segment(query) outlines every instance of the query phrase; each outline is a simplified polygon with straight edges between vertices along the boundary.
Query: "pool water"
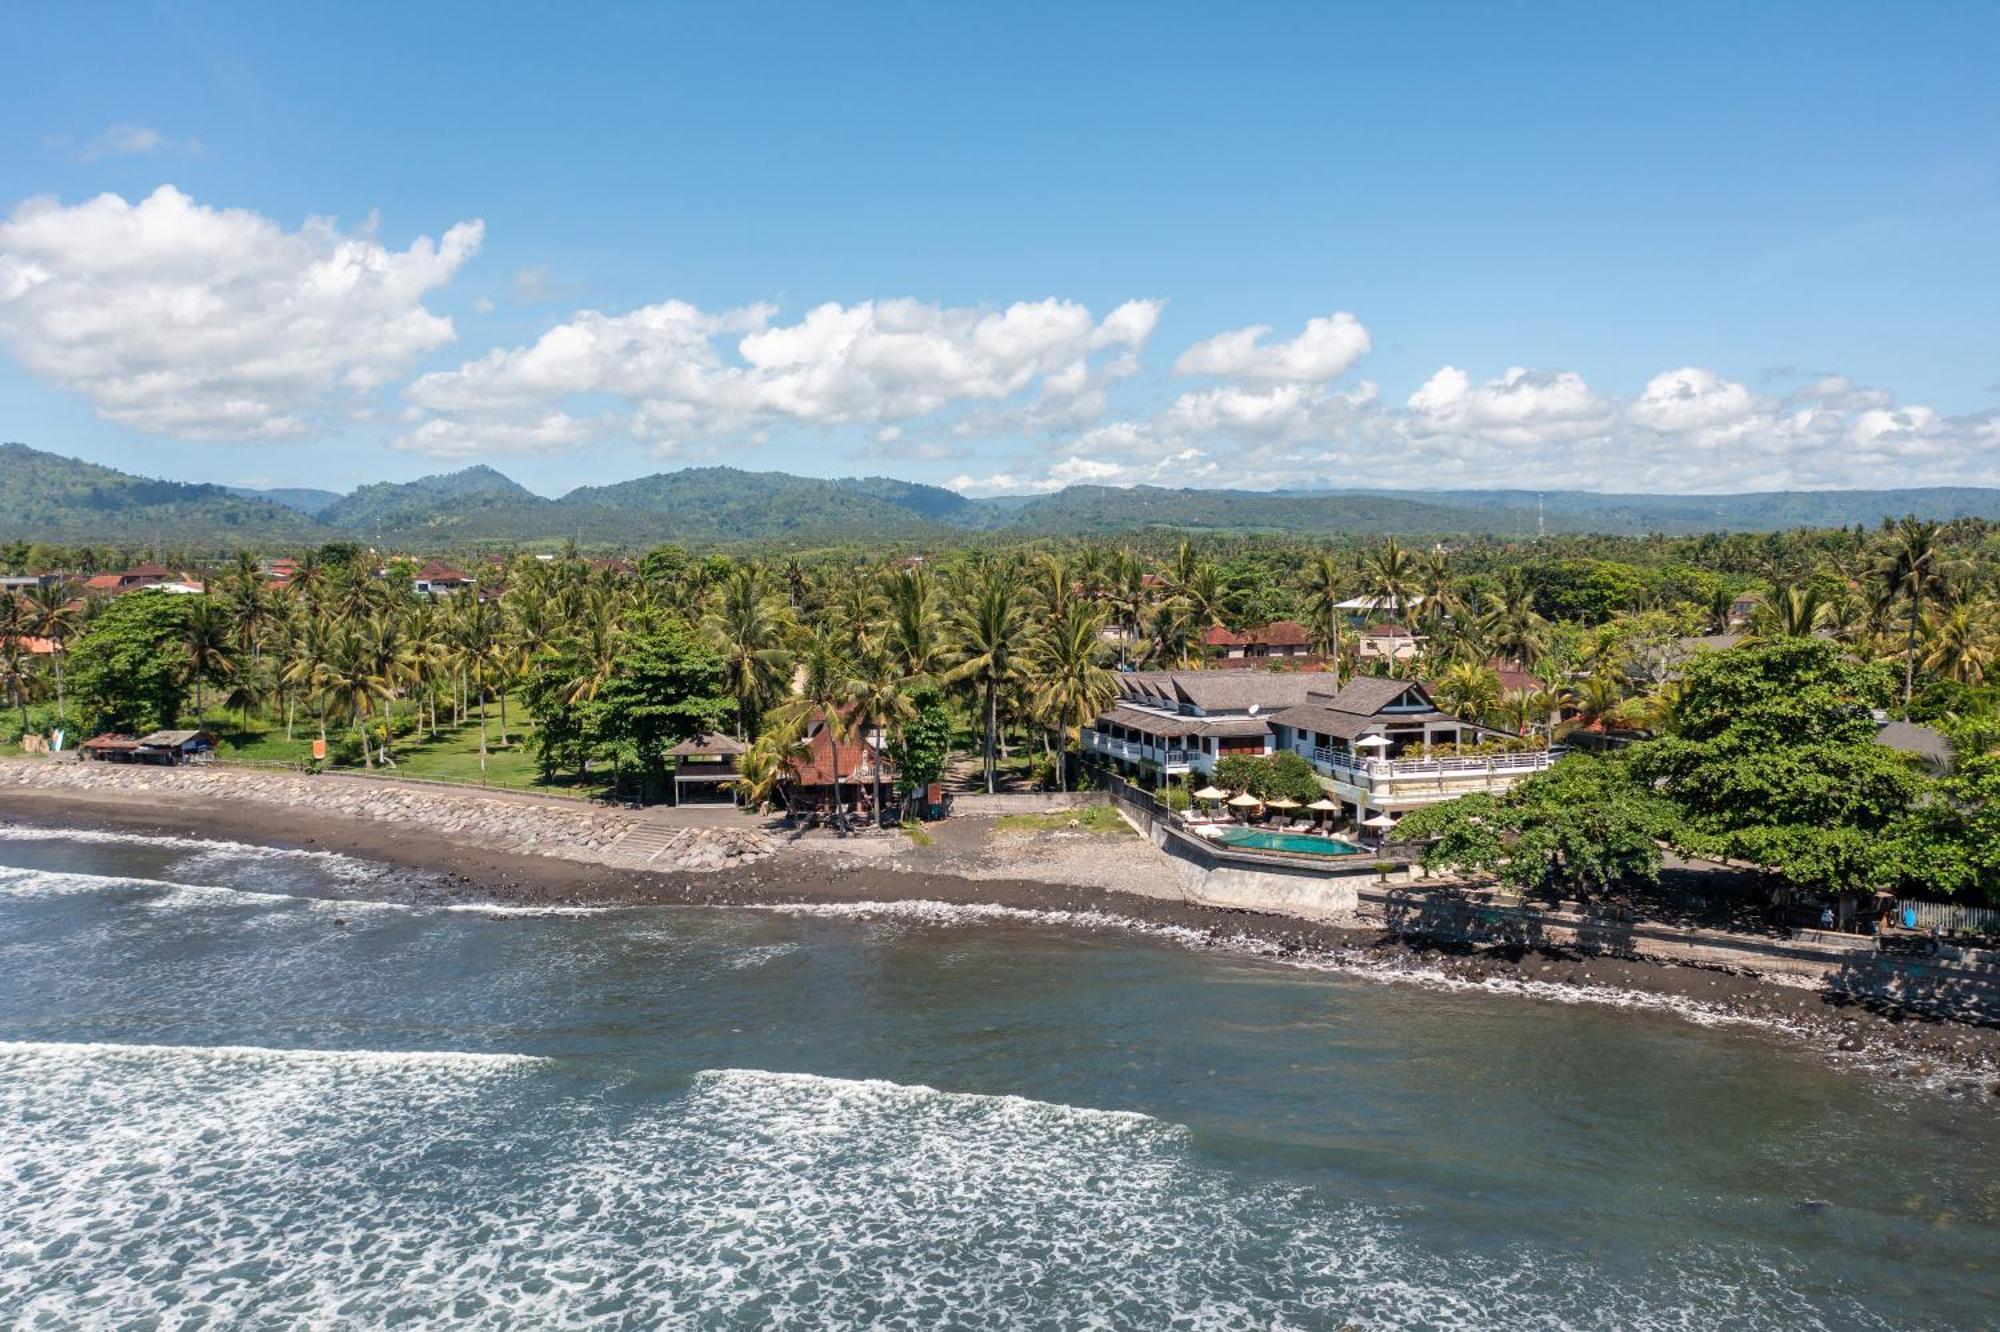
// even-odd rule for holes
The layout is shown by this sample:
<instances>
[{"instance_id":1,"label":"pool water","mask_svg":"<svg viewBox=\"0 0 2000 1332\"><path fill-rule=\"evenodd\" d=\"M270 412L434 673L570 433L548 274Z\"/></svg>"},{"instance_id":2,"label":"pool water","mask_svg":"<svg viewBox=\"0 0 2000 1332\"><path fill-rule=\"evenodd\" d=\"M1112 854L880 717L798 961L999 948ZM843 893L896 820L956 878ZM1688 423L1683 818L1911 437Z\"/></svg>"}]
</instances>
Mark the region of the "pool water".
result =
<instances>
[{"instance_id":1,"label":"pool water","mask_svg":"<svg viewBox=\"0 0 2000 1332\"><path fill-rule=\"evenodd\" d=\"M1363 853L1364 848L1336 839L1326 837L1248 828L1236 828L1223 831L1218 840L1229 846L1327 856L1345 856Z\"/></svg>"}]
</instances>

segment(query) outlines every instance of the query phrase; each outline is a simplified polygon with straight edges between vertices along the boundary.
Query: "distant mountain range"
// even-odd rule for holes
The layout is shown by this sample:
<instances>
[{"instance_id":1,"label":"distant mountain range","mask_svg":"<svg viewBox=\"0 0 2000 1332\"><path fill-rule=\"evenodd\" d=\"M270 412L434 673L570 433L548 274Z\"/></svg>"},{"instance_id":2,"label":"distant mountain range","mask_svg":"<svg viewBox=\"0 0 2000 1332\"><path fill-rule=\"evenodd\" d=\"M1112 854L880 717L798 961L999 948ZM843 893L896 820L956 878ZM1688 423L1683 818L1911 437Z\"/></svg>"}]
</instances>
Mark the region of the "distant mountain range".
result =
<instances>
[{"instance_id":1,"label":"distant mountain range","mask_svg":"<svg viewBox=\"0 0 2000 1332\"><path fill-rule=\"evenodd\" d=\"M1246 491L1074 486L1042 496L973 499L947 489L883 477L826 479L713 467L656 474L611 485L581 487L555 500L536 495L490 467L478 466L408 482L367 484L345 495L305 487L265 490L152 480L17 444L0 444L0 540L210 547L293 546L350 538L421 551L576 540L587 547L639 549L666 541L705 546L739 542L940 544L975 533L1020 536L1105 536L1144 530L1433 535L1573 532L1677 534L1872 524L1902 514L2000 519L2000 488L1957 488L1668 495L1501 491Z\"/></svg>"}]
</instances>

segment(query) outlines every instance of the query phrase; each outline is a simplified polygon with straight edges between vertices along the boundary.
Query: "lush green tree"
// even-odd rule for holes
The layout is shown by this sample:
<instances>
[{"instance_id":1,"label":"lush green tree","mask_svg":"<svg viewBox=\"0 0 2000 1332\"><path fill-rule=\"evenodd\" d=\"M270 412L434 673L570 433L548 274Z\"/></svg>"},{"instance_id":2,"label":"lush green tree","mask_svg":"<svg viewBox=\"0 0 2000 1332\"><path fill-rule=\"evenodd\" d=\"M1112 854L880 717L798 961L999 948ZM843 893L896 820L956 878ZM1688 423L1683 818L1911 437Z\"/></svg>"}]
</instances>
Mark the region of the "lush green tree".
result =
<instances>
[{"instance_id":1,"label":"lush green tree","mask_svg":"<svg viewBox=\"0 0 2000 1332\"><path fill-rule=\"evenodd\" d=\"M1862 888L1883 873L1886 830L1902 817L1923 782L1898 755L1874 743L1876 725L1870 711L1887 701L1891 686L1884 671L1848 660L1839 646L1819 639L1789 637L1728 652L1698 655L1687 664L1669 735L1633 748L1634 769L1677 807L1679 816L1671 838L1684 853L1745 861L1765 867L1801 886L1824 890Z\"/></svg>"},{"instance_id":2,"label":"lush green tree","mask_svg":"<svg viewBox=\"0 0 2000 1332\"><path fill-rule=\"evenodd\" d=\"M96 616L71 653L70 681L89 726L100 731L144 732L172 725L178 719L186 696L185 652L182 646L187 616L186 598L143 589L114 599Z\"/></svg>"},{"instance_id":3,"label":"lush green tree","mask_svg":"<svg viewBox=\"0 0 2000 1332\"><path fill-rule=\"evenodd\" d=\"M1222 787L1235 791L1246 791L1264 801L1287 798L1303 806L1321 797L1323 792L1312 765L1300 755L1291 751L1281 751L1268 756L1252 755L1231 755L1220 758L1215 765L1214 780Z\"/></svg>"},{"instance_id":4,"label":"lush green tree","mask_svg":"<svg viewBox=\"0 0 2000 1332\"><path fill-rule=\"evenodd\" d=\"M889 754L898 774L899 788L905 792L920 790L941 779L952 747L956 729L951 713L937 687L933 685L918 685L910 694L913 716L905 720L892 739Z\"/></svg>"},{"instance_id":5,"label":"lush green tree","mask_svg":"<svg viewBox=\"0 0 2000 1332\"><path fill-rule=\"evenodd\" d=\"M1422 845L1425 865L1454 867L1471 872L1497 872L1501 879L1523 889L1582 895L1657 882L1661 860L1658 842L1673 826L1673 810L1637 780L1620 760L1573 755L1500 796L1474 794L1412 811L1401 819L1390 836L1395 842Z\"/></svg>"},{"instance_id":6,"label":"lush green tree","mask_svg":"<svg viewBox=\"0 0 2000 1332\"><path fill-rule=\"evenodd\" d=\"M664 775L667 749L703 733L731 729L738 704L729 689L723 662L683 621L668 621L651 632L635 635L617 656L608 678L596 692L595 702L602 711L599 726L605 738L626 746L649 785Z\"/></svg>"}]
</instances>

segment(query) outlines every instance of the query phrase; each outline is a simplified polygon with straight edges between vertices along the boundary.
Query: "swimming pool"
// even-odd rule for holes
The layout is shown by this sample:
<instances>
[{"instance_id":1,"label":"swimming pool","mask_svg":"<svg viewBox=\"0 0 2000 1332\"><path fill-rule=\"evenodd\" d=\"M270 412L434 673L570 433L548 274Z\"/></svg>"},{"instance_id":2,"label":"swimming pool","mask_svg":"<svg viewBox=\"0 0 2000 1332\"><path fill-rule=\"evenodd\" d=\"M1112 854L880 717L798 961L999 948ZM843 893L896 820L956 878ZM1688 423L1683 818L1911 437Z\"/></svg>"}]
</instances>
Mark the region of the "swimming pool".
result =
<instances>
[{"instance_id":1,"label":"swimming pool","mask_svg":"<svg viewBox=\"0 0 2000 1332\"><path fill-rule=\"evenodd\" d=\"M1343 856L1361 854L1365 848L1333 838L1250 828L1237 827L1223 830L1217 839L1227 846L1327 856Z\"/></svg>"}]
</instances>

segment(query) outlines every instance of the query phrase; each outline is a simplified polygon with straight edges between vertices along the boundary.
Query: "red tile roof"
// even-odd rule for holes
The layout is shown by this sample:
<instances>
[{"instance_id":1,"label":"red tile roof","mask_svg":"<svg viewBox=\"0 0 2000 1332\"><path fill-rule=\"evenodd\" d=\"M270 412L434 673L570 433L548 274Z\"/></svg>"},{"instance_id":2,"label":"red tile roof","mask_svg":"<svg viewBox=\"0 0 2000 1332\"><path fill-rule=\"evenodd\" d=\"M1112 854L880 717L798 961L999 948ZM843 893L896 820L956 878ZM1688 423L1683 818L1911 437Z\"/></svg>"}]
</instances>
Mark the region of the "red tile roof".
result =
<instances>
[{"instance_id":1,"label":"red tile roof","mask_svg":"<svg viewBox=\"0 0 2000 1332\"><path fill-rule=\"evenodd\" d=\"M1263 626L1248 628L1238 634L1220 626L1212 626L1202 634L1204 644L1211 647L1236 646L1304 646L1310 644L1310 635L1302 624L1291 620L1278 620Z\"/></svg>"},{"instance_id":2,"label":"red tile roof","mask_svg":"<svg viewBox=\"0 0 2000 1332\"><path fill-rule=\"evenodd\" d=\"M83 586L86 591L115 591L120 587L122 579L121 575L113 573L92 576L84 582Z\"/></svg>"},{"instance_id":3,"label":"red tile roof","mask_svg":"<svg viewBox=\"0 0 2000 1332\"><path fill-rule=\"evenodd\" d=\"M438 560L434 559L425 563L415 576L418 580L435 583L440 582L453 582L464 583L470 581L465 575Z\"/></svg>"},{"instance_id":4,"label":"red tile roof","mask_svg":"<svg viewBox=\"0 0 2000 1332\"><path fill-rule=\"evenodd\" d=\"M798 784L806 786L828 786L833 782L833 744L828 731L823 726L810 737L793 751L791 766ZM892 780L895 775L894 765L856 732L838 745L841 782L872 784L875 778L876 762L880 761L884 781Z\"/></svg>"}]
</instances>

